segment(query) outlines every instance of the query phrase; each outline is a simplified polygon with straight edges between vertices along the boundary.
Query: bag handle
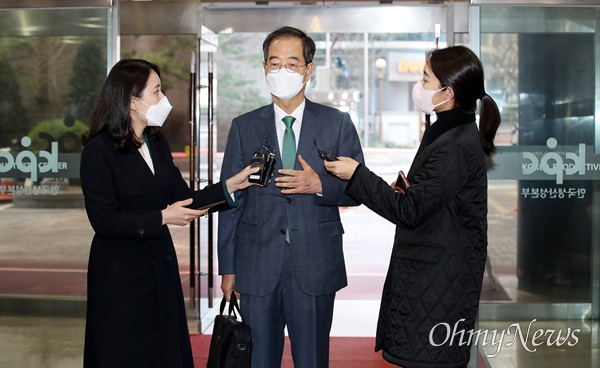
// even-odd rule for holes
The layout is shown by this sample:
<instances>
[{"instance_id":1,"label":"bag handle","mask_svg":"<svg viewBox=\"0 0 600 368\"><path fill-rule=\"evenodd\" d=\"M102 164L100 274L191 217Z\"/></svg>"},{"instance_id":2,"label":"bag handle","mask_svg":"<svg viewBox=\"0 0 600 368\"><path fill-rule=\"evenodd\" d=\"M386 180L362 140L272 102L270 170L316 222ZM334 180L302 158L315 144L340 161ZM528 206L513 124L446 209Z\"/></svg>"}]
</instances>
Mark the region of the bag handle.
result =
<instances>
[{"instance_id":1,"label":"bag handle","mask_svg":"<svg viewBox=\"0 0 600 368\"><path fill-rule=\"evenodd\" d=\"M224 315L223 314L225 307L226 302L226 298L224 295L220 304L220 315Z\"/></svg>"},{"instance_id":2,"label":"bag handle","mask_svg":"<svg viewBox=\"0 0 600 368\"><path fill-rule=\"evenodd\" d=\"M235 292L232 292L230 298L228 315L231 316L232 314L234 318L237 319L236 308L237 312L241 315L239 306L238 301L236 297ZM225 311L226 298L227 297L223 296L220 306L220 315L223 315L224 309Z\"/></svg>"},{"instance_id":3,"label":"bag handle","mask_svg":"<svg viewBox=\"0 0 600 368\"><path fill-rule=\"evenodd\" d=\"M234 318L237 319L236 308L239 315L240 314L241 316L239 304L234 291L232 291L229 304L229 315L232 315L233 313Z\"/></svg>"}]
</instances>

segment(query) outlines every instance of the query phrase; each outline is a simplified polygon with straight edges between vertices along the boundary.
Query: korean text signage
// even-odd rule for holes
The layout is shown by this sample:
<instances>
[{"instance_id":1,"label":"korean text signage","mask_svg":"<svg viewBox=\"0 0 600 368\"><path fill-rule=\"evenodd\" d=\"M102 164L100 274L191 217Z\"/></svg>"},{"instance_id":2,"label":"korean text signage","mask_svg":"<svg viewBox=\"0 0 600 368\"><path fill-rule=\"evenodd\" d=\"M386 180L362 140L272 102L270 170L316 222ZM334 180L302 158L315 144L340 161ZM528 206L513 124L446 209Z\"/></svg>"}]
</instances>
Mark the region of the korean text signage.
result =
<instances>
[{"instance_id":1,"label":"korean text signage","mask_svg":"<svg viewBox=\"0 0 600 368\"><path fill-rule=\"evenodd\" d=\"M488 179L546 180L553 181L557 186L547 190L543 188L529 188L520 195L530 198L583 198L585 194L585 189L570 186L569 181L578 180L600 180L600 155L592 154L590 147L583 143L572 146L560 146L558 140L553 137L548 137L545 146L515 146L499 147L498 154L493 157L493 166L489 169Z\"/></svg>"},{"instance_id":2,"label":"korean text signage","mask_svg":"<svg viewBox=\"0 0 600 368\"><path fill-rule=\"evenodd\" d=\"M48 142L50 146L49 150L40 150L36 152L29 150L31 143L31 138L24 136L20 142L23 149L18 152L0 151L0 177L5 178L24 178L36 182L44 178L79 178L79 167L80 153L59 153L59 141Z\"/></svg>"}]
</instances>

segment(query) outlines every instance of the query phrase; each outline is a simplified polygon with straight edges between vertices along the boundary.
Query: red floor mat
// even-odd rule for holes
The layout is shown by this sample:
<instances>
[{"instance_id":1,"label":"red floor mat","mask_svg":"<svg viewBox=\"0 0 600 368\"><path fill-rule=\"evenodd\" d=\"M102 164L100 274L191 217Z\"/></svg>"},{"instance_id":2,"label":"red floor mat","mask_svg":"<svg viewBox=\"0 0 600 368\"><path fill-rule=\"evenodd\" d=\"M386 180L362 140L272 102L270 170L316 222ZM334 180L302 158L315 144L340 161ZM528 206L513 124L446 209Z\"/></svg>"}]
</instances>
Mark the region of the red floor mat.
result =
<instances>
[{"instance_id":1,"label":"red floor mat","mask_svg":"<svg viewBox=\"0 0 600 368\"><path fill-rule=\"evenodd\" d=\"M396 366L385 361L381 356L381 352L375 353L374 351L375 339L371 337L331 337L330 342L330 368L391 368ZM206 365L210 343L211 335L191 335L191 339L195 368L204 368ZM290 349L289 340L286 336L282 365L281 368L293 368L293 364ZM479 358L479 367L483 368L487 367L481 356Z\"/></svg>"}]
</instances>

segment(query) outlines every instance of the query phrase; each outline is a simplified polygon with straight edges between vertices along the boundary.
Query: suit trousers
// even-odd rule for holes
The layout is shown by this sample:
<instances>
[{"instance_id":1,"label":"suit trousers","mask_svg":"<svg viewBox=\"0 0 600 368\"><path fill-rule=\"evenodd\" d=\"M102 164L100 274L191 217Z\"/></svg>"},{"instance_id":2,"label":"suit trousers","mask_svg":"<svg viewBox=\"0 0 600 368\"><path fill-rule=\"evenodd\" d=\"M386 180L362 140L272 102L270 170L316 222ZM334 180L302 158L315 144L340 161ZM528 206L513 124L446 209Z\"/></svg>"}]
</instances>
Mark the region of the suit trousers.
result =
<instances>
[{"instance_id":1,"label":"suit trousers","mask_svg":"<svg viewBox=\"0 0 600 368\"><path fill-rule=\"evenodd\" d=\"M318 296L312 296L305 293L299 286L294 273L291 246L288 242L281 245L286 247L279 281L274 291L265 296L257 296L245 294L240 295L240 312L244 322L251 326L253 339L252 368L277 368L281 367L285 336L284 330L286 325L291 344L292 355L295 368L327 368L329 364L329 338L332 322L335 293Z\"/></svg>"}]
</instances>

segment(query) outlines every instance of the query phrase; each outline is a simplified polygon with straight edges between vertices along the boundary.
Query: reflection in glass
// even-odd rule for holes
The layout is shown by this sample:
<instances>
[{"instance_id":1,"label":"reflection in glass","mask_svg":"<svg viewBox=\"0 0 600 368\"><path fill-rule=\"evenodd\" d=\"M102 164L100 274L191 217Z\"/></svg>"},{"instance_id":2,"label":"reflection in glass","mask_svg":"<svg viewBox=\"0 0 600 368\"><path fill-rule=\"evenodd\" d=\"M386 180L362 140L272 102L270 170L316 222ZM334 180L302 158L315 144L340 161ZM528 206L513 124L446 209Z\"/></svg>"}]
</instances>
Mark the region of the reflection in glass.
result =
<instances>
[{"instance_id":1,"label":"reflection in glass","mask_svg":"<svg viewBox=\"0 0 600 368\"><path fill-rule=\"evenodd\" d=\"M498 103L502 116L502 123L496 138L499 145L514 147L509 150L518 152L533 151L542 155L548 152L574 152L570 147L577 147L581 144L587 145L587 152L593 152L594 140L594 33L561 33L562 25L574 20L565 18L555 23L556 29L535 33L530 29L507 33L498 32L498 27L502 22L502 15L512 18L514 7L499 13L497 9L482 8L482 24L491 25L495 32L481 34L481 58L486 70L486 90ZM501 286L509 288L510 298L517 302L550 302L589 303L591 299L592 210L593 180L572 180L567 176L564 183L550 180L500 180L490 182L489 201L489 256ZM555 9L548 9L548 14L556 14ZM545 13L538 9L537 14Z\"/></svg>"},{"instance_id":2,"label":"reflection in glass","mask_svg":"<svg viewBox=\"0 0 600 368\"><path fill-rule=\"evenodd\" d=\"M48 299L70 297L81 298L85 296L85 272L89 250L89 243L93 234L85 215L79 177L80 136L87 129L88 117L106 75L106 56L108 11L104 9L33 9L1 12L6 36L0 38L0 79L2 83L0 110L0 170L0 264L3 269L0 295L43 296Z\"/></svg>"}]
</instances>

